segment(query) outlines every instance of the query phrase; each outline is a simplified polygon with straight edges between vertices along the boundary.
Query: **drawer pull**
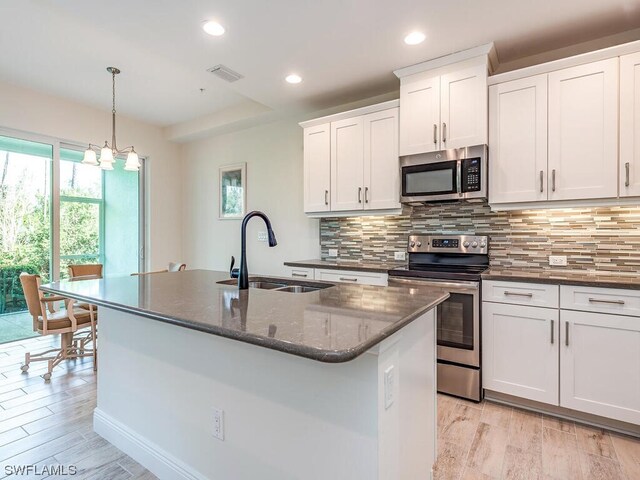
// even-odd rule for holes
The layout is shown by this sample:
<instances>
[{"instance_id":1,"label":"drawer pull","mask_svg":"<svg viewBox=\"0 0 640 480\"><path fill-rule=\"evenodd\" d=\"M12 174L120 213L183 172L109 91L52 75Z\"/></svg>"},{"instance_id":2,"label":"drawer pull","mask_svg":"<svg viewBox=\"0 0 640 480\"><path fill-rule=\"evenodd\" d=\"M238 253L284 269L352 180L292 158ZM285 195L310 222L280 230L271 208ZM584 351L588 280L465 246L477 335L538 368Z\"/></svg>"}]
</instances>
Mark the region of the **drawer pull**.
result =
<instances>
[{"instance_id":1,"label":"drawer pull","mask_svg":"<svg viewBox=\"0 0 640 480\"><path fill-rule=\"evenodd\" d=\"M522 293L516 292L504 291L504 295L507 296L519 296L524 297L531 298L533 297L533 293Z\"/></svg>"},{"instance_id":2,"label":"drawer pull","mask_svg":"<svg viewBox=\"0 0 640 480\"><path fill-rule=\"evenodd\" d=\"M295 273L295 272L291 274L292 276L297 277L301 277L305 278L309 275L301 273Z\"/></svg>"},{"instance_id":3,"label":"drawer pull","mask_svg":"<svg viewBox=\"0 0 640 480\"><path fill-rule=\"evenodd\" d=\"M551 327L551 344L554 344L554 322L553 318L550 323Z\"/></svg>"},{"instance_id":4,"label":"drawer pull","mask_svg":"<svg viewBox=\"0 0 640 480\"><path fill-rule=\"evenodd\" d=\"M358 280L357 278L341 277L338 279L341 281L357 282Z\"/></svg>"},{"instance_id":5,"label":"drawer pull","mask_svg":"<svg viewBox=\"0 0 640 480\"><path fill-rule=\"evenodd\" d=\"M622 300L605 300L593 298L589 298L588 301L591 303L616 304L614 305L624 305L626 301Z\"/></svg>"}]
</instances>

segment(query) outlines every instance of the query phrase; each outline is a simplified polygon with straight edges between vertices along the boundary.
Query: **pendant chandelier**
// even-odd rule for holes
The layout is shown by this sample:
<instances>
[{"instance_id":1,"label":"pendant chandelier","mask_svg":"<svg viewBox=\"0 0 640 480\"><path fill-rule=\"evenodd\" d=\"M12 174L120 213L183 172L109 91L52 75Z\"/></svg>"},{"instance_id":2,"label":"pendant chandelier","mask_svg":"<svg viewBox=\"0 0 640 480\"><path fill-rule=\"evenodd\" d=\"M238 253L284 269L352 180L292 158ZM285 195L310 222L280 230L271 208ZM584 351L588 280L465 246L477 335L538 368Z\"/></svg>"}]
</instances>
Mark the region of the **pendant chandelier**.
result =
<instances>
[{"instance_id":1,"label":"pendant chandelier","mask_svg":"<svg viewBox=\"0 0 640 480\"><path fill-rule=\"evenodd\" d=\"M115 96L115 76L121 72L117 67L108 67L107 70L112 76L112 132L111 145L106 140L103 147L91 144L84 153L82 163L88 165L99 166L104 170L114 170L113 166L116 156L127 153L127 156L124 170L131 171L139 171L140 165L138 154L135 151L133 145L122 149L117 149L116 138L116 119ZM100 157L96 158L99 150Z\"/></svg>"}]
</instances>

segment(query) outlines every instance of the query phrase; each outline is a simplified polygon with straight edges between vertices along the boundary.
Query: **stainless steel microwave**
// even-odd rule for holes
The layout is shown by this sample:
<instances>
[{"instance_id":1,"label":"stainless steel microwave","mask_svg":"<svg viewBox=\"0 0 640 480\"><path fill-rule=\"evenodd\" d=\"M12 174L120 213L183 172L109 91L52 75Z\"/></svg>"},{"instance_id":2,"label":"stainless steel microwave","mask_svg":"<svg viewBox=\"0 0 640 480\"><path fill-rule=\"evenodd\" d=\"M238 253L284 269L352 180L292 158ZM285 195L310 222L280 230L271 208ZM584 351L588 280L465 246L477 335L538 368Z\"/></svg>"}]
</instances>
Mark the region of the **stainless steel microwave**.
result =
<instances>
[{"instance_id":1,"label":"stainless steel microwave","mask_svg":"<svg viewBox=\"0 0 640 480\"><path fill-rule=\"evenodd\" d=\"M487 198L487 145L478 145L457 149L452 149L402 157L400 161L401 175L401 202L407 204L419 204L438 201L453 200L481 200Z\"/></svg>"}]
</instances>

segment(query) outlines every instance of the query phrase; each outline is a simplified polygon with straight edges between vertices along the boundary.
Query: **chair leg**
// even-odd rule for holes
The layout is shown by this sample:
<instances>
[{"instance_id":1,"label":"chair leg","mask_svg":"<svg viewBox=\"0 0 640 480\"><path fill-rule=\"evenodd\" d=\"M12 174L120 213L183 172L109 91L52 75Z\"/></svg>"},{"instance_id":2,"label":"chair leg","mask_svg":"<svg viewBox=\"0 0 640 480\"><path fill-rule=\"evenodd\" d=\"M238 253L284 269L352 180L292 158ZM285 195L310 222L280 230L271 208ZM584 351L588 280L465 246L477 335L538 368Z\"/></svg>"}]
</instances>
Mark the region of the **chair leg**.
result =
<instances>
[{"instance_id":1,"label":"chair leg","mask_svg":"<svg viewBox=\"0 0 640 480\"><path fill-rule=\"evenodd\" d=\"M28 351L26 354L25 352L25 361L23 365L21 367L22 372L26 373L29 369L29 365L31 360L31 355Z\"/></svg>"}]
</instances>

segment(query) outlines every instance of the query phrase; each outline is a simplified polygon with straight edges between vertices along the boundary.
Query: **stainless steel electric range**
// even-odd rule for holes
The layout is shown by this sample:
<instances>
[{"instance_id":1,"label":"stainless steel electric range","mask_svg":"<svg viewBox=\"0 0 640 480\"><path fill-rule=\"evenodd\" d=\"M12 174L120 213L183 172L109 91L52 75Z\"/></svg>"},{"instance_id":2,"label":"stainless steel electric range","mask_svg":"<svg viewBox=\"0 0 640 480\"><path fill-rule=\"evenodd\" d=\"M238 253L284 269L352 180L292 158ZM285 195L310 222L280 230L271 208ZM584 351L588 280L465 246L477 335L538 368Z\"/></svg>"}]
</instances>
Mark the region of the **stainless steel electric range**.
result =
<instances>
[{"instance_id":1,"label":"stainless steel electric range","mask_svg":"<svg viewBox=\"0 0 640 480\"><path fill-rule=\"evenodd\" d=\"M450 298L437 307L437 358L438 391L477 401L482 399L481 377L480 292L481 273L487 269L489 264L488 249L488 237L469 235L411 235L408 239L408 266L389 270L389 285L398 285L435 288L450 292Z\"/></svg>"}]
</instances>

